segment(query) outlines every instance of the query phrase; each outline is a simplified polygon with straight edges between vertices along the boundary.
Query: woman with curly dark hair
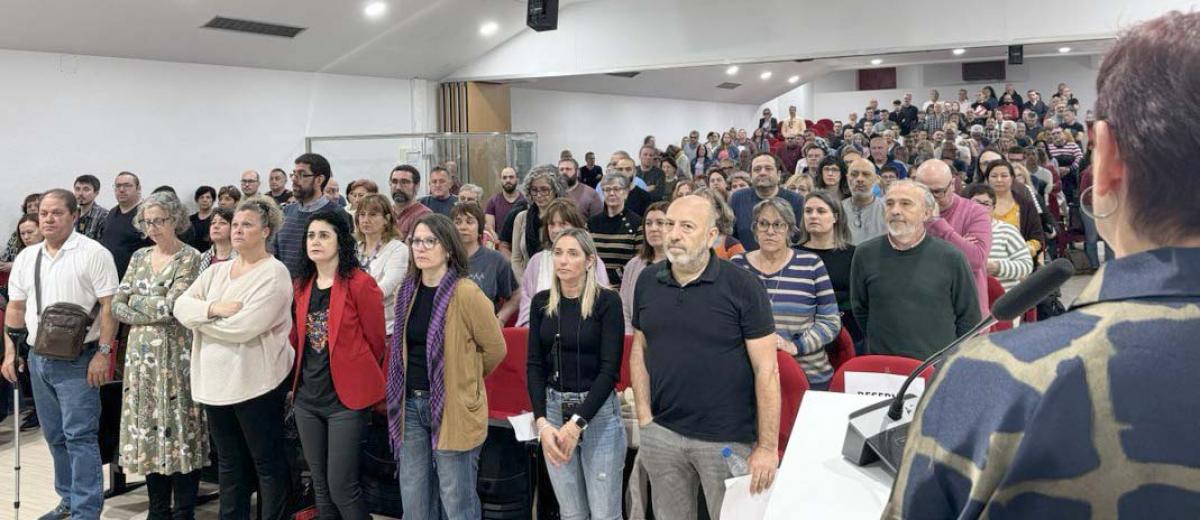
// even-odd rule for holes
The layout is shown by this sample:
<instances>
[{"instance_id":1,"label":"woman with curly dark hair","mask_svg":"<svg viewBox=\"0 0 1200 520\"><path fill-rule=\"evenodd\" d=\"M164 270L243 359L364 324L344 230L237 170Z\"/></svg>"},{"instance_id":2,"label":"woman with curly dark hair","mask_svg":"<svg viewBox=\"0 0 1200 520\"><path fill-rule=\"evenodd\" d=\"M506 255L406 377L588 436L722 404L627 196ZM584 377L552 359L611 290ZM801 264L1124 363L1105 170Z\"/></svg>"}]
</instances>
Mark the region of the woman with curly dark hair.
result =
<instances>
[{"instance_id":1,"label":"woman with curly dark hair","mask_svg":"<svg viewBox=\"0 0 1200 520\"><path fill-rule=\"evenodd\" d=\"M297 351L292 385L296 424L305 458L311 471L317 507L321 516L361 519L370 519L368 507L362 497L358 478L360 442L370 415L370 407L384 399L383 357L385 350L385 323L382 293L373 278L359 266L355 241L348 223L334 214L317 212L310 217L306 233L307 256L302 260L295 278L294 325L289 339Z\"/></svg>"}]
</instances>

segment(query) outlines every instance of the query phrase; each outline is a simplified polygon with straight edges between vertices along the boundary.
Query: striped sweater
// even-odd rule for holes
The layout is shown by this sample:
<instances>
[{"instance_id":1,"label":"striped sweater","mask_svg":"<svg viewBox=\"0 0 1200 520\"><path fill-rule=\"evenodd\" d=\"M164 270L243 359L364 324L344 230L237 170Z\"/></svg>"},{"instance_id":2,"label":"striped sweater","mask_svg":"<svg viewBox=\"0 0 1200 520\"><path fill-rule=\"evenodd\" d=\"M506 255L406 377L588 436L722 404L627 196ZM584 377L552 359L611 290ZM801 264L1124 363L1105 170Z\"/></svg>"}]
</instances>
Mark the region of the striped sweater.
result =
<instances>
[{"instance_id":1,"label":"striped sweater","mask_svg":"<svg viewBox=\"0 0 1200 520\"><path fill-rule=\"evenodd\" d=\"M1033 260L1029 247L1016 227L1002 220L992 219L992 243L989 255L989 261L996 261L999 265L999 270L995 276L1007 292L1031 273L1033 269Z\"/></svg>"},{"instance_id":2,"label":"striped sweater","mask_svg":"<svg viewBox=\"0 0 1200 520\"><path fill-rule=\"evenodd\" d=\"M798 352L796 358L806 375L811 386L823 389L832 377L833 369L823 346L836 339L841 329L841 322L835 294L824 264L817 255L804 251L794 250L792 258L781 271L769 274L762 273L751 265L744 254L735 255L730 261L756 275L764 284L770 297L777 334L794 344Z\"/></svg>"},{"instance_id":3,"label":"striped sweater","mask_svg":"<svg viewBox=\"0 0 1200 520\"><path fill-rule=\"evenodd\" d=\"M626 207L621 213L614 217L610 216L606 210L592 217L588 222L588 227L596 247L598 255L608 270L608 277L614 289L618 289L622 282L625 265L636 256L638 246L643 241L642 219Z\"/></svg>"}]
</instances>

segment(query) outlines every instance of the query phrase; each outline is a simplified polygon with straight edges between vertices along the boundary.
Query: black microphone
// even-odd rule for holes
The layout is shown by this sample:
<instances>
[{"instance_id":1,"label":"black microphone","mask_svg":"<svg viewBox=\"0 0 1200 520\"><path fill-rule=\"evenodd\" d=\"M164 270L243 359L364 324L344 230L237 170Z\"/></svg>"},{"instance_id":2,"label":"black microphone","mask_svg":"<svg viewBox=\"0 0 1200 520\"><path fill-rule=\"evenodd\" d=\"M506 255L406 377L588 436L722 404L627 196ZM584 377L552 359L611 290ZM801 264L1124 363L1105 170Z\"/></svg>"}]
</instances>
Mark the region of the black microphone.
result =
<instances>
[{"instance_id":1,"label":"black microphone","mask_svg":"<svg viewBox=\"0 0 1200 520\"><path fill-rule=\"evenodd\" d=\"M894 474L898 471L911 417L904 420L904 404L907 390L912 383L926 368L939 361L950 351L1000 321L1007 321L1019 317L1062 286L1075 272L1072 263L1061 257L1040 269L995 302L989 315L969 331L929 357L910 374L893 398L870 406L851 414L843 450L844 456L859 465L865 465L882 458L887 470ZM886 405L887 409L885 415L880 413Z\"/></svg>"}]
</instances>

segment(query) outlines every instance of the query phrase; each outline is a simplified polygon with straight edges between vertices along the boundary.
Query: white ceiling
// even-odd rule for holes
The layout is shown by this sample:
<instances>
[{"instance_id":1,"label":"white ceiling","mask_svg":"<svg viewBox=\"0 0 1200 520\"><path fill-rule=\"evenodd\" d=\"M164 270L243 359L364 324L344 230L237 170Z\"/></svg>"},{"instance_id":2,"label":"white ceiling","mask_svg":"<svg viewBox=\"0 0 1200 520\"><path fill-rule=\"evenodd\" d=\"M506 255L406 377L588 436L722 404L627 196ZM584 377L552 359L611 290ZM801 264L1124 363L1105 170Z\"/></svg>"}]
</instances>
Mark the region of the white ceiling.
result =
<instances>
[{"instance_id":1,"label":"white ceiling","mask_svg":"<svg viewBox=\"0 0 1200 520\"><path fill-rule=\"evenodd\" d=\"M503 81L516 87L549 90L588 92L607 94L672 98L758 105L833 71L872 68L870 61L875 58L885 60L877 67L890 67L936 63L998 60L1007 59L1008 48L1004 46L970 48L962 56L954 56L949 49L885 55L869 55L819 59L805 62L790 61L740 64L736 76L727 74L728 65L677 68L644 71L631 79L603 73ZM1057 50L1065 45L1071 47L1070 55L1100 55L1112 45L1112 39L1099 40L1075 41L1025 45L1025 58L1062 55ZM742 83L740 87L729 91L715 87L724 82ZM759 75L765 71L773 72L769 80L762 80ZM799 76L796 85L787 81L793 76Z\"/></svg>"},{"instance_id":2,"label":"white ceiling","mask_svg":"<svg viewBox=\"0 0 1200 520\"><path fill-rule=\"evenodd\" d=\"M26 1L6 0L0 11L0 48L7 49L316 72L404 78L441 79L525 29L525 0L386 0L388 11L379 19L368 19L363 12L366 0L48 0ZM308 28L294 39L246 34L199 28L216 15ZM479 26L486 21L495 21L500 29L490 37L480 36ZM560 0L563 7L588 0Z\"/></svg>"}]
</instances>

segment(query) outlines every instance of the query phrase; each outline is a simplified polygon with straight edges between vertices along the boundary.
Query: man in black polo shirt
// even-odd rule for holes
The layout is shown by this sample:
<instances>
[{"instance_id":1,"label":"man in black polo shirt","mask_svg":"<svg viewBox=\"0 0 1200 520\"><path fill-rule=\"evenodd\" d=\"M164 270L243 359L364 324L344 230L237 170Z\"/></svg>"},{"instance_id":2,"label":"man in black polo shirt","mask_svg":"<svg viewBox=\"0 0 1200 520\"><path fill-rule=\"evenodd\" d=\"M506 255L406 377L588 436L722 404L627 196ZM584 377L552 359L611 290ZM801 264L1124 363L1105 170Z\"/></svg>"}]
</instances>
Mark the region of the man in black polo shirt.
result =
<instances>
[{"instance_id":1,"label":"man in black polo shirt","mask_svg":"<svg viewBox=\"0 0 1200 520\"><path fill-rule=\"evenodd\" d=\"M709 246L719 234L716 225L717 210L708 199L689 195L673 202L668 211L667 261L643 271L636 286L632 319L635 334L629 363L641 430L641 458L652 483L654 517L664 520L697 518L696 485L702 486L711 518L718 518L724 495L724 480L733 476L721 454L726 446L749 463L752 492L759 493L771 486L778 465L777 444L780 408L780 391L776 360L775 328L766 289L752 274L714 256Z\"/></svg>"}]
</instances>

